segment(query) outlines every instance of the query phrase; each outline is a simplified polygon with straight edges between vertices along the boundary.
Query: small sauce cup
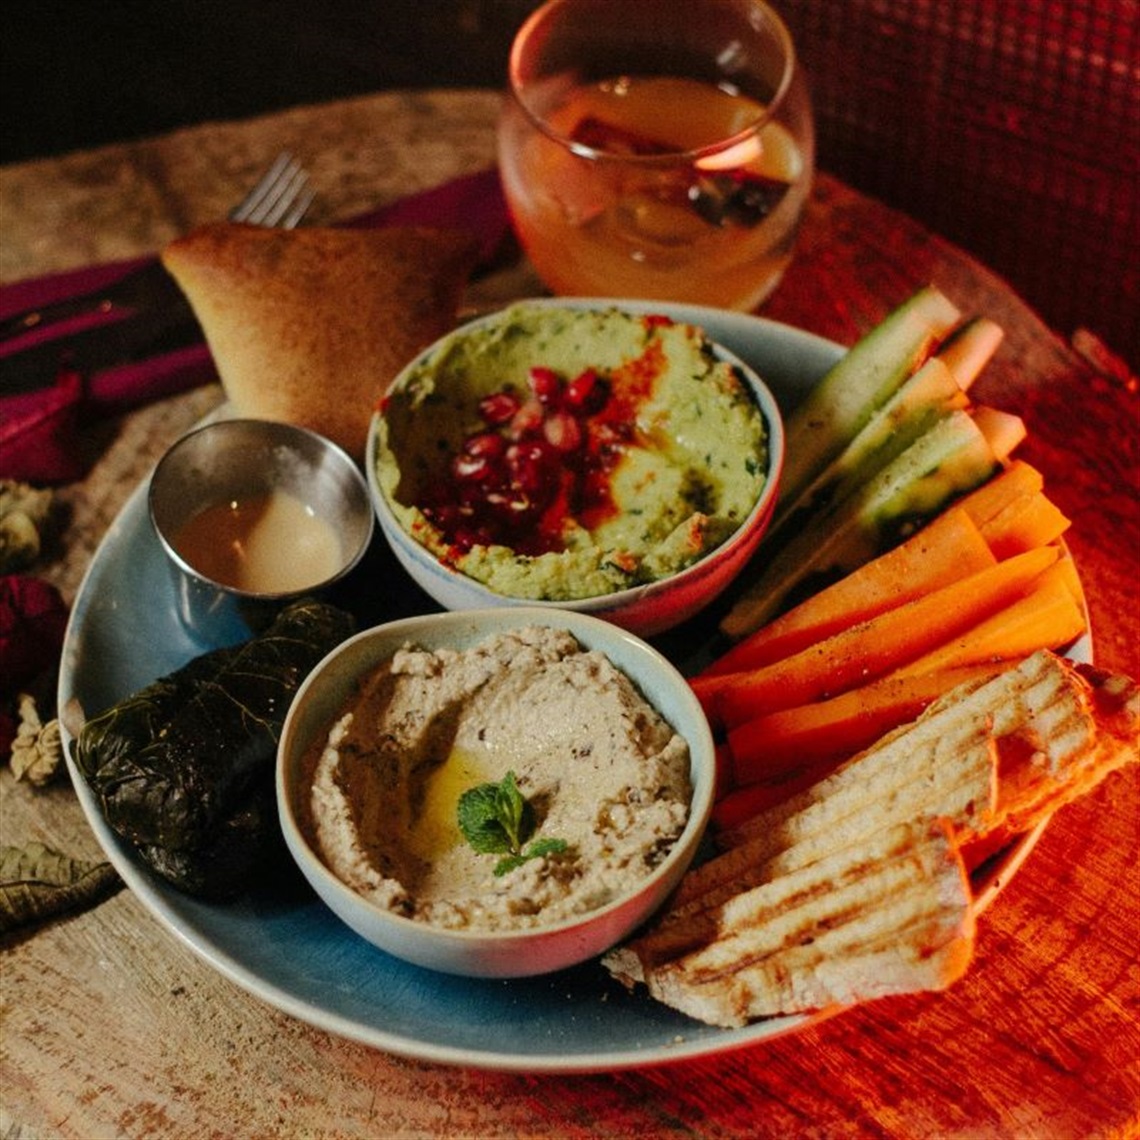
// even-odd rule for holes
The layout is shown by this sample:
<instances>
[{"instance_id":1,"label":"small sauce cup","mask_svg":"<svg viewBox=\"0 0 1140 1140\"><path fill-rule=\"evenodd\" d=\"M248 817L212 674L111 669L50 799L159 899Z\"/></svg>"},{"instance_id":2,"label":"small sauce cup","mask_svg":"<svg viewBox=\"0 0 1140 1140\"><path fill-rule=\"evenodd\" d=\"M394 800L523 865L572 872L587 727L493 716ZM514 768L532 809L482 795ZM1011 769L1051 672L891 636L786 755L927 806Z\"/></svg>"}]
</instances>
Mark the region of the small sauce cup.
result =
<instances>
[{"instance_id":1,"label":"small sauce cup","mask_svg":"<svg viewBox=\"0 0 1140 1140\"><path fill-rule=\"evenodd\" d=\"M338 446L312 431L282 423L248 419L227 419L207 424L182 437L162 456L149 485L149 515L172 571L180 620L192 633L223 641L246 637L268 626L282 605L300 596L316 596L347 575L368 549L375 523L366 482L354 461Z\"/></svg>"}]
</instances>

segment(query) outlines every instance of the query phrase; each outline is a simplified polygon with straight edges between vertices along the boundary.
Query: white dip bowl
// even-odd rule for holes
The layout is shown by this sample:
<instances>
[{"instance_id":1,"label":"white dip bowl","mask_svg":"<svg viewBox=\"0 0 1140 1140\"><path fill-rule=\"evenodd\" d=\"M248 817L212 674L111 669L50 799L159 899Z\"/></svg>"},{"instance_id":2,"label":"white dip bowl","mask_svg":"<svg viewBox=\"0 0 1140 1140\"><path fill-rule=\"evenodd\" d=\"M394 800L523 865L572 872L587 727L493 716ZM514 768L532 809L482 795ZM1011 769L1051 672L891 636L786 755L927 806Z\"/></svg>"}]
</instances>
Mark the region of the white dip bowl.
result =
<instances>
[{"instance_id":1,"label":"white dip bowl","mask_svg":"<svg viewBox=\"0 0 1140 1140\"><path fill-rule=\"evenodd\" d=\"M596 957L634 931L664 902L694 858L710 814L715 790L714 746L709 726L686 680L664 657L637 637L608 622L582 614L531 607L512 607L429 615L392 622L357 634L328 655L301 685L285 720L277 760L277 791L280 820L287 845L305 877L327 905L356 932L382 950L417 965L454 974L484 977L528 976L556 971ZM602 651L688 744L692 796L685 827L661 859L632 889L598 908L551 924L512 929L447 928L412 918L365 898L335 875L309 841L303 821L305 798L312 792L303 761L310 746L321 743L362 680L409 642L428 650L471 648L497 634L534 626L569 631L585 649Z\"/></svg>"},{"instance_id":2,"label":"white dip bowl","mask_svg":"<svg viewBox=\"0 0 1140 1140\"><path fill-rule=\"evenodd\" d=\"M403 567L432 598L448 609L536 604L598 615L642 636L653 636L683 622L712 602L733 580L755 552L774 508L784 453L783 421L773 396L759 375L724 348L712 344L715 359L730 364L763 420L766 437L763 455L737 453L733 441L718 437L703 442L719 472L709 478L715 488L724 464L751 465L763 472L763 485L738 513L729 533L697 557L661 576L629 585L613 585L586 597L544 596L529 582L526 589L491 588L409 532L423 522L409 514L422 506L406 472L435 463L436 441L425 442L425 429L454 441L478 423L479 400L487 394L487 378L463 364L462 342L489 335L521 344L512 324L518 311L540 314L569 309L597 314L617 312L630 321L640 321L659 310L636 302L555 299L527 302L463 326L422 353L399 374L371 424L365 466L376 515L385 536ZM692 428L677 428L678 416L654 408L648 431L657 433L670 448L691 450L693 441L678 435ZM557 350L566 375L601 365L596 348L588 344ZM521 389L525 384L525 360L541 365L549 352L536 336L533 346L526 344L512 362L516 375L504 376L502 382ZM422 401L426 370L434 370L428 399ZM694 456L691 467L700 480L701 460ZM505 544L494 548L501 554L509 549ZM639 503L625 513L637 514Z\"/></svg>"}]
</instances>

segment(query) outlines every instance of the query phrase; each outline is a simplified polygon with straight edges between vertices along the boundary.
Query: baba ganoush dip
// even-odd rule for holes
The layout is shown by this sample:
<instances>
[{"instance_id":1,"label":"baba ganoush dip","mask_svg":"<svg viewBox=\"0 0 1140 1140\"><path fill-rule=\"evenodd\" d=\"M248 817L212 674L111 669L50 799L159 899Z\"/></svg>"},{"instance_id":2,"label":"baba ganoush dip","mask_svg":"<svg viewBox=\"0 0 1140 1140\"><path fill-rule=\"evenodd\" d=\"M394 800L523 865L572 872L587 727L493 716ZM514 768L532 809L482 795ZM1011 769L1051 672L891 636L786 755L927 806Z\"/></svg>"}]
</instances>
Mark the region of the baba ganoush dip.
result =
<instances>
[{"instance_id":1,"label":"baba ganoush dip","mask_svg":"<svg viewBox=\"0 0 1140 1140\"><path fill-rule=\"evenodd\" d=\"M445 928L506 931L550 925L608 904L650 876L685 828L691 800L688 745L603 652L583 648L569 631L529 626L490 637L467 650L401 648L362 683L325 738L318 740L304 760L308 798L300 814L311 841L330 871L363 897L398 914ZM498 856L476 852L459 830L457 805L462 792L484 783L499 783L509 771L534 815L533 841L558 840L560 850L528 859L497 875Z\"/></svg>"},{"instance_id":2,"label":"baba ganoush dip","mask_svg":"<svg viewBox=\"0 0 1140 1140\"><path fill-rule=\"evenodd\" d=\"M506 596L532 600L567 600L602 595L670 576L726 541L748 517L764 488L769 467L767 422L738 366L720 356L701 328L657 315L637 315L614 308L578 309L520 303L489 320L456 331L398 377L384 399L377 425L374 477L400 526L445 565Z\"/></svg>"}]
</instances>

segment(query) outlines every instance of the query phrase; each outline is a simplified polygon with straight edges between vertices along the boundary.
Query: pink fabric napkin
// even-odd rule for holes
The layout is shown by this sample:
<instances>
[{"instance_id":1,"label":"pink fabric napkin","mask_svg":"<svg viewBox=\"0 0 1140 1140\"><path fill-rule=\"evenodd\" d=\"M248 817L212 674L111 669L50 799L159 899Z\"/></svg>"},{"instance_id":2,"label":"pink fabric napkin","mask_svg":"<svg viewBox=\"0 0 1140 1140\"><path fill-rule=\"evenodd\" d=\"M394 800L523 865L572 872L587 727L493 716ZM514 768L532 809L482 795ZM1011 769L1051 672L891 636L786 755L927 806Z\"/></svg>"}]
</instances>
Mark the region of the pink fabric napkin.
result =
<instances>
[{"instance_id":1,"label":"pink fabric napkin","mask_svg":"<svg viewBox=\"0 0 1140 1140\"><path fill-rule=\"evenodd\" d=\"M83 477L82 449L73 445L82 418L121 411L211 381L217 376L207 345L200 341L184 347L82 376L64 367L53 386L26 393L0 395L0 477L35 483L63 483ZM511 247L511 229L497 171L493 168L457 178L350 220L346 225L365 228L399 225L426 225L461 229L481 239L481 270L491 268ZM0 319L36 306L103 287L156 258L152 256L118 261L21 281L0 288ZM66 345L66 335L121 318L98 314L77 318L0 345L0 357L53 337Z\"/></svg>"}]
</instances>

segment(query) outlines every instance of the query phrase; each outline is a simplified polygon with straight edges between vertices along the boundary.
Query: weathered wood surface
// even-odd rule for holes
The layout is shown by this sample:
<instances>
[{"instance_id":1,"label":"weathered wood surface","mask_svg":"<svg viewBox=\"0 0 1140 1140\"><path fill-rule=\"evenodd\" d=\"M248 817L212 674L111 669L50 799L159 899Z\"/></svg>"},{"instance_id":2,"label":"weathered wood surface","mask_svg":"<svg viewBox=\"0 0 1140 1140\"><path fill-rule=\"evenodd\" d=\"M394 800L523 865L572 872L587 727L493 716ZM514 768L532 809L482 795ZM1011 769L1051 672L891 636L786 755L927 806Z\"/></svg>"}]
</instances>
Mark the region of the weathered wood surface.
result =
<instances>
[{"instance_id":1,"label":"weathered wood surface","mask_svg":"<svg viewBox=\"0 0 1140 1140\"><path fill-rule=\"evenodd\" d=\"M450 1069L396 1058L311 1028L236 988L157 924L128 890L87 912L0 944L0 1137L506 1137L510 1136L893 1137L1122 1137L1140 1130L1140 973L1137 968L1140 772L1134 769L1056 817L1025 866L983 918L976 962L966 978L946 994L883 1001L839 1016L801 1034L711 1060L606 1076L529 1076ZM797 261L764 313L849 344L918 284L934 280L965 309L988 314L1006 327L1007 339L979 389L987 400L1022 412L1032 434L1022 453L1045 471L1051 494L1074 519L1070 543L1088 591L1099 662L1140 675L1140 439L1137 391L1093 373L993 275L911 221L821 175L811 204ZM150 250L197 222L219 216L268 156L286 145L305 157L318 190L317 221L347 216L492 162L497 95L486 91L381 95L234 124L204 126L147 142L0 169L0 276L3 280ZM72 598L92 551L123 501L167 444L219 399L209 386L140 411L98 435L102 458L86 482L63 490L72 519L51 561L36 567ZM42 840L78 857L99 857L98 847L67 782L39 792L0 775L3 843Z\"/></svg>"}]
</instances>

